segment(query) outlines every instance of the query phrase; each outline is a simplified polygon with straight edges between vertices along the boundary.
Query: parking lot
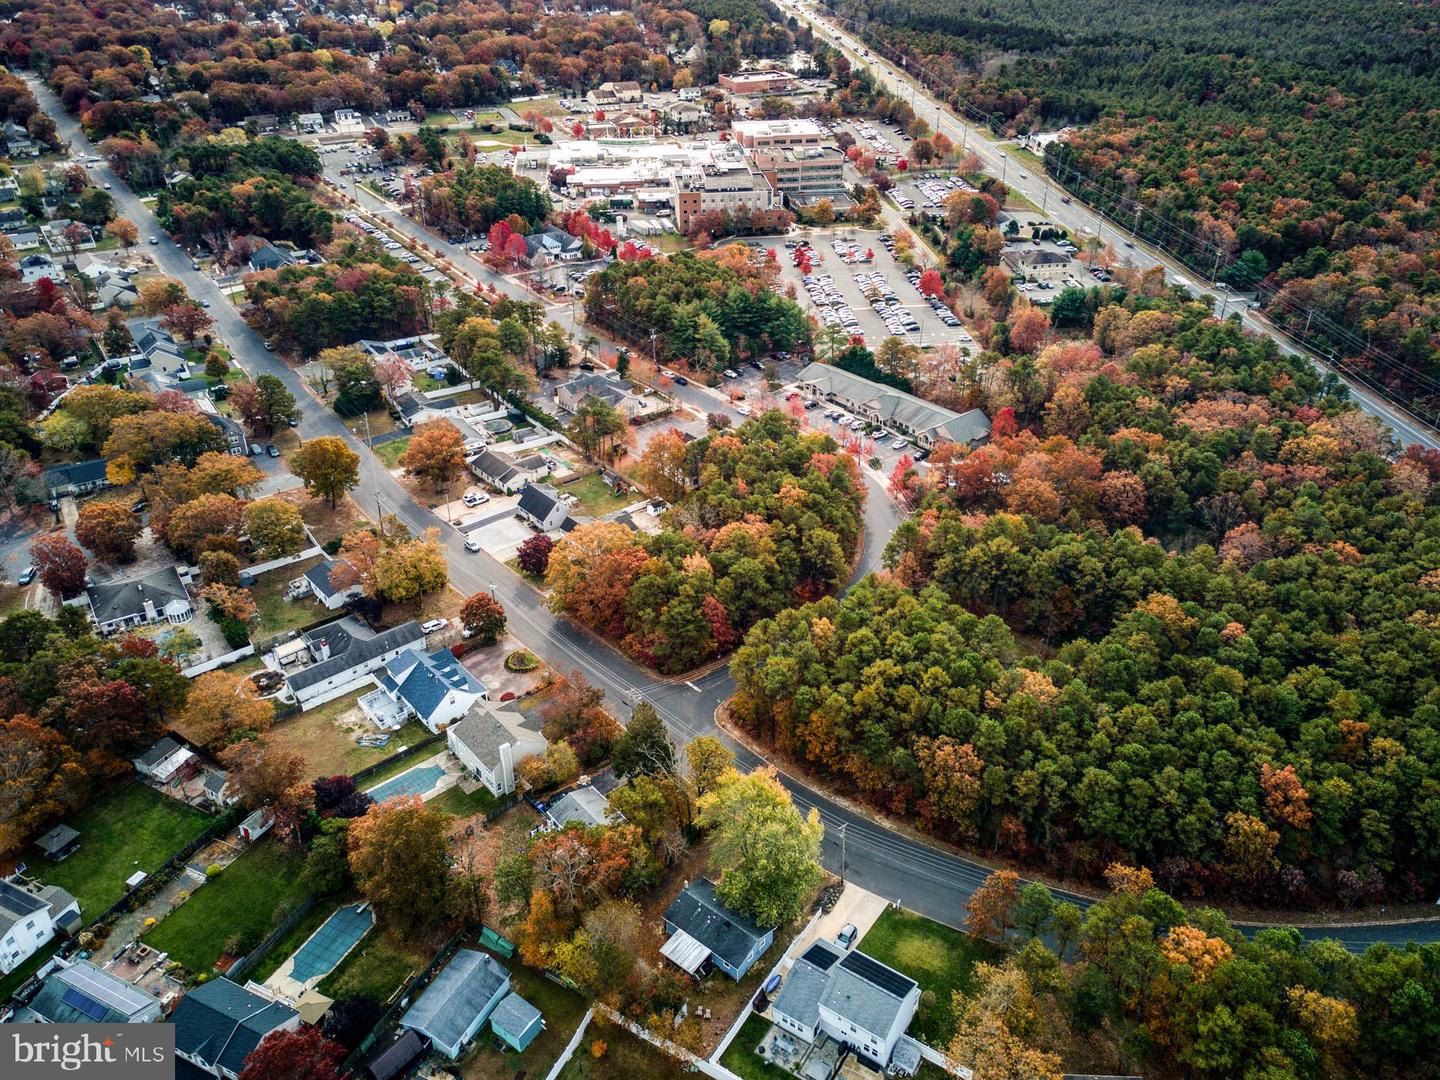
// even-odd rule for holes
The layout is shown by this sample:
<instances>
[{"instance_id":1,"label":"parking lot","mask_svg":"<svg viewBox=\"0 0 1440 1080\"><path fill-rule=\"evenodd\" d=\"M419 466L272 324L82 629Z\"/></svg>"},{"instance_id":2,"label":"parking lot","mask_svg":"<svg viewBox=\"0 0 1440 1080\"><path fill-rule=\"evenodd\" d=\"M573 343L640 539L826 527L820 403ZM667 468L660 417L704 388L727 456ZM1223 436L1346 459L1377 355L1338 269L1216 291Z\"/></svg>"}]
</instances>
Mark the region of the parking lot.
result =
<instances>
[{"instance_id":1,"label":"parking lot","mask_svg":"<svg viewBox=\"0 0 1440 1080\"><path fill-rule=\"evenodd\" d=\"M926 297L919 290L920 271L907 270L896 261L887 235L846 229L813 232L807 240L780 241L781 281L794 284L802 304L815 313L823 326L834 326L862 339L872 350L890 335L923 349L948 343L969 344L972 337L943 302Z\"/></svg>"},{"instance_id":2,"label":"parking lot","mask_svg":"<svg viewBox=\"0 0 1440 1080\"><path fill-rule=\"evenodd\" d=\"M944 213L946 209L946 200L958 192L975 192L974 188L959 177L935 171L907 174L904 180L898 180L890 195L899 207L906 212L931 213Z\"/></svg>"}]
</instances>

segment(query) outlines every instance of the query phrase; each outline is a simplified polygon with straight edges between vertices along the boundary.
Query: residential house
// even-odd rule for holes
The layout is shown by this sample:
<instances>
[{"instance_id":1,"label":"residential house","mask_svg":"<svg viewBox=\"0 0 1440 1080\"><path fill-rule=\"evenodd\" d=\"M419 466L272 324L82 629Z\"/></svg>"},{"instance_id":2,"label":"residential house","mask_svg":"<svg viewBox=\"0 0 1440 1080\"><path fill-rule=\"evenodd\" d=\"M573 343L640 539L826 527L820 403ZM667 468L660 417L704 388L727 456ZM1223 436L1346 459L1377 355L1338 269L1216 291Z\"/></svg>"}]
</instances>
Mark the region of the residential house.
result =
<instances>
[{"instance_id":1,"label":"residential house","mask_svg":"<svg viewBox=\"0 0 1440 1080\"><path fill-rule=\"evenodd\" d=\"M77 932L80 927L80 907L75 897L57 886L45 886L14 878L0 881L0 974L9 974L55 937L57 929L67 934Z\"/></svg>"},{"instance_id":2,"label":"residential house","mask_svg":"<svg viewBox=\"0 0 1440 1080\"><path fill-rule=\"evenodd\" d=\"M180 378L189 377L189 363L184 350L173 334L161 325L162 317L149 316L128 320L127 325L130 329L135 345L134 351L126 358L133 370L140 369L152 370L158 375Z\"/></svg>"},{"instance_id":3,"label":"residential house","mask_svg":"<svg viewBox=\"0 0 1440 1080\"><path fill-rule=\"evenodd\" d=\"M702 88L694 86L680 88L677 95L680 101L687 102L694 102L699 101L702 95Z\"/></svg>"},{"instance_id":4,"label":"residential house","mask_svg":"<svg viewBox=\"0 0 1440 1080\"><path fill-rule=\"evenodd\" d=\"M711 118L709 111L692 99L684 99L666 102L660 109L662 128L670 131L688 134L706 130L710 126Z\"/></svg>"},{"instance_id":5,"label":"residential house","mask_svg":"<svg viewBox=\"0 0 1440 1080\"><path fill-rule=\"evenodd\" d=\"M184 182L193 179L193 175L184 169L173 169L165 174L164 181L167 187L175 187Z\"/></svg>"},{"instance_id":6,"label":"residential house","mask_svg":"<svg viewBox=\"0 0 1440 1080\"><path fill-rule=\"evenodd\" d=\"M290 591L298 596L311 595L328 610L336 610L342 607L347 599L362 594L361 585L357 582L343 589L336 588L331 581L332 574L341 566L350 566L344 560L326 559L309 569L302 577L291 582Z\"/></svg>"},{"instance_id":7,"label":"residential house","mask_svg":"<svg viewBox=\"0 0 1440 1080\"><path fill-rule=\"evenodd\" d=\"M85 960L80 960L61 967L45 978L38 993L16 1016L15 1022L66 1024L126 1024L159 1022L163 1015L160 998Z\"/></svg>"},{"instance_id":8,"label":"residential house","mask_svg":"<svg viewBox=\"0 0 1440 1080\"><path fill-rule=\"evenodd\" d=\"M296 126L299 131L310 133L317 133L324 129L324 120L321 113L300 113L296 118Z\"/></svg>"},{"instance_id":9,"label":"residential house","mask_svg":"<svg viewBox=\"0 0 1440 1080\"><path fill-rule=\"evenodd\" d=\"M363 121L360 113L351 109L339 109L334 112L332 121L336 130L343 133L357 133L363 130Z\"/></svg>"},{"instance_id":10,"label":"residential house","mask_svg":"<svg viewBox=\"0 0 1440 1080\"><path fill-rule=\"evenodd\" d=\"M547 827L553 830L560 830L571 824L586 826L597 826L610 823L616 817L609 808L607 798L591 785L584 785L570 790L547 806L544 812Z\"/></svg>"},{"instance_id":11,"label":"residential house","mask_svg":"<svg viewBox=\"0 0 1440 1080\"><path fill-rule=\"evenodd\" d=\"M0 209L0 228L7 230L12 230L25 227L30 217L24 209L17 207ZM12 188L14 184L14 177L13 175L6 177L0 177L0 183L7 179L11 181ZM7 196L0 193L0 199L7 198L12 199L17 196L13 192Z\"/></svg>"},{"instance_id":12,"label":"residential house","mask_svg":"<svg viewBox=\"0 0 1440 1080\"><path fill-rule=\"evenodd\" d=\"M86 591L92 616L101 633L108 634L134 626L165 622L176 624L188 621L194 616L194 608L188 591L175 565L169 565L140 578L90 586Z\"/></svg>"},{"instance_id":13,"label":"residential house","mask_svg":"<svg viewBox=\"0 0 1440 1080\"><path fill-rule=\"evenodd\" d=\"M459 1056L464 1046L475 1036L496 1007L510 991L511 982L509 972L488 954L468 949L460 949L401 1018L399 1026L429 1038L433 1048L452 1060Z\"/></svg>"},{"instance_id":14,"label":"residential house","mask_svg":"<svg viewBox=\"0 0 1440 1080\"><path fill-rule=\"evenodd\" d=\"M18 177L12 172L0 176L0 201L9 201L18 199L19 193ZM19 220L23 222L25 215L23 210L9 210L0 215L0 226L8 226L14 222L8 216L13 213L19 213Z\"/></svg>"},{"instance_id":15,"label":"residential house","mask_svg":"<svg viewBox=\"0 0 1440 1080\"><path fill-rule=\"evenodd\" d=\"M819 940L796 960L770 1007L774 1023L811 1044L824 1037L847 1046L880 1070L886 1070L919 1005L920 991L916 981L859 951L848 951L828 941Z\"/></svg>"},{"instance_id":16,"label":"residential house","mask_svg":"<svg viewBox=\"0 0 1440 1080\"><path fill-rule=\"evenodd\" d=\"M557 491L550 484L538 483L528 483L521 491L516 514L538 531L547 532L560 528L568 516L568 507L560 499Z\"/></svg>"},{"instance_id":17,"label":"residential house","mask_svg":"<svg viewBox=\"0 0 1440 1080\"><path fill-rule=\"evenodd\" d=\"M41 225L40 230L43 239L52 252L58 254L72 255L76 252L93 250L96 245L93 229L83 223L76 223L67 218L55 218ZM73 241L65 235L65 231L71 224L80 224L86 233L85 238Z\"/></svg>"},{"instance_id":18,"label":"residential house","mask_svg":"<svg viewBox=\"0 0 1440 1080\"><path fill-rule=\"evenodd\" d=\"M533 453L519 456L497 450L486 449L468 461L470 470L477 478L505 494L515 493L528 483L537 481L551 472L551 462L541 454Z\"/></svg>"},{"instance_id":19,"label":"residential house","mask_svg":"<svg viewBox=\"0 0 1440 1080\"><path fill-rule=\"evenodd\" d=\"M574 414L587 397L593 397L604 401L630 420L634 420L647 413L657 411L659 406L648 398L635 392L632 385L613 371L605 370L583 373L556 386L554 393L555 402L563 410Z\"/></svg>"},{"instance_id":20,"label":"residential house","mask_svg":"<svg viewBox=\"0 0 1440 1080\"><path fill-rule=\"evenodd\" d=\"M48 859L53 862L60 862L67 858L78 849L81 834L73 827L58 823L34 841L35 847Z\"/></svg>"},{"instance_id":21,"label":"residential house","mask_svg":"<svg viewBox=\"0 0 1440 1080\"><path fill-rule=\"evenodd\" d=\"M974 447L989 439L991 420L979 409L957 413L897 389L856 376L837 367L815 362L806 366L797 377L796 386L804 392L838 404L862 418L896 430L927 449L941 443L952 442Z\"/></svg>"},{"instance_id":22,"label":"residential house","mask_svg":"<svg viewBox=\"0 0 1440 1080\"><path fill-rule=\"evenodd\" d=\"M247 128L252 125L261 134L269 134L279 129L279 118L274 114L254 114L245 118L244 124Z\"/></svg>"},{"instance_id":23,"label":"residential house","mask_svg":"<svg viewBox=\"0 0 1440 1080\"><path fill-rule=\"evenodd\" d=\"M622 105L639 103L643 97L643 91L638 82L632 81L613 82L608 80L586 94L586 101L591 107L602 109L614 108Z\"/></svg>"},{"instance_id":24,"label":"residential house","mask_svg":"<svg viewBox=\"0 0 1440 1080\"><path fill-rule=\"evenodd\" d=\"M410 621L377 633L368 629L357 619L350 616L308 631L301 637L313 663L289 674L286 680L288 690L302 708L307 710L352 691L371 679L375 671L405 651L423 643L424 636L416 622Z\"/></svg>"},{"instance_id":25,"label":"residential house","mask_svg":"<svg viewBox=\"0 0 1440 1080\"><path fill-rule=\"evenodd\" d=\"M64 282L65 274L53 261L49 256L37 252L23 257L18 263L22 284L35 284L44 279L49 279L52 283L59 284Z\"/></svg>"},{"instance_id":26,"label":"residential house","mask_svg":"<svg viewBox=\"0 0 1440 1080\"><path fill-rule=\"evenodd\" d=\"M41 238L38 231L26 228L6 232L5 236L14 251L18 252L38 250L41 245Z\"/></svg>"},{"instance_id":27,"label":"residential house","mask_svg":"<svg viewBox=\"0 0 1440 1080\"><path fill-rule=\"evenodd\" d=\"M106 474L107 461L97 459L55 466L45 470L43 477L46 489L51 499L88 494L108 486Z\"/></svg>"},{"instance_id":28,"label":"residential house","mask_svg":"<svg viewBox=\"0 0 1440 1080\"><path fill-rule=\"evenodd\" d=\"M201 414L225 436L228 454L246 457L249 453L249 442L244 427L232 418L218 412L208 395L197 399ZM205 389L205 381L201 379L201 387ZM183 382L178 388L184 388Z\"/></svg>"},{"instance_id":29,"label":"residential house","mask_svg":"<svg viewBox=\"0 0 1440 1080\"><path fill-rule=\"evenodd\" d=\"M702 878L687 885L670 905L663 918L665 929L671 935L661 949L661 954L691 975L697 975L709 964L738 981L773 944L775 927L762 928L750 918L728 908L717 897L714 884Z\"/></svg>"},{"instance_id":30,"label":"residential house","mask_svg":"<svg viewBox=\"0 0 1440 1080\"><path fill-rule=\"evenodd\" d=\"M498 798L514 793L516 785L515 767L526 757L544 755L548 745L536 722L528 719L512 706L496 705L484 699L473 702L462 718L447 729L447 743L452 754Z\"/></svg>"},{"instance_id":31,"label":"residential house","mask_svg":"<svg viewBox=\"0 0 1440 1080\"><path fill-rule=\"evenodd\" d=\"M545 1028L543 1016L535 1006L512 991L496 1007L490 1017L491 1028L495 1035L517 1052L523 1052Z\"/></svg>"},{"instance_id":32,"label":"residential house","mask_svg":"<svg viewBox=\"0 0 1440 1080\"><path fill-rule=\"evenodd\" d=\"M209 1075L227 1080L236 1080L248 1055L274 1030L296 1031L300 1024L300 1014L292 1008L219 976L188 991L172 1013L170 1021L175 1027L175 1048L177 1056Z\"/></svg>"},{"instance_id":33,"label":"residential house","mask_svg":"<svg viewBox=\"0 0 1440 1080\"><path fill-rule=\"evenodd\" d=\"M447 648L428 653L412 647L390 661L375 675L380 688L361 698L359 704L366 715L382 729L391 730L400 728L411 716L417 719L429 730L436 733L465 714L470 707L488 694L485 685L472 675Z\"/></svg>"},{"instance_id":34,"label":"residential house","mask_svg":"<svg viewBox=\"0 0 1440 1080\"><path fill-rule=\"evenodd\" d=\"M1004 253L1002 259L1016 276L1039 282L1055 282L1062 281L1074 275L1073 261L1069 255L1056 251L1032 249Z\"/></svg>"},{"instance_id":35,"label":"residential house","mask_svg":"<svg viewBox=\"0 0 1440 1080\"><path fill-rule=\"evenodd\" d=\"M132 761L139 775L158 784L167 784L176 776L194 767L198 760L193 750L172 736L165 736Z\"/></svg>"},{"instance_id":36,"label":"residential house","mask_svg":"<svg viewBox=\"0 0 1440 1080\"><path fill-rule=\"evenodd\" d=\"M553 225L548 225L539 231L525 237L527 261L533 266L541 266L561 262L572 262L580 260L583 256L583 240Z\"/></svg>"},{"instance_id":37,"label":"residential house","mask_svg":"<svg viewBox=\"0 0 1440 1080\"><path fill-rule=\"evenodd\" d=\"M294 265L297 261L294 252L287 250L267 241L264 245L256 250L251 256L248 262L249 270L254 271L275 270Z\"/></svg>"}]
</instances>

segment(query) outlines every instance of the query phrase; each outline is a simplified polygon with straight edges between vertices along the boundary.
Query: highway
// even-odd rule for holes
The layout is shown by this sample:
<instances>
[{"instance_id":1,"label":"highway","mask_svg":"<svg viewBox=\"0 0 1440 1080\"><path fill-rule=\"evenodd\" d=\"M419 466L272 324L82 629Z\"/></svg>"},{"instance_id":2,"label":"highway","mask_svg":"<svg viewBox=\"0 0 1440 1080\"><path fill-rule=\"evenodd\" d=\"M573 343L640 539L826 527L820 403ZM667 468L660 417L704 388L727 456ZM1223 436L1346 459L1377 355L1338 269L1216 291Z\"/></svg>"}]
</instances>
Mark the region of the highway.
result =
<instances>
[{"instance_id":1,"label":"highway","mask_svg":"<svg viewBox=\"0 0 1440 1080\"><path fill-rule=\"evenodd\" d=\"M716 711L734 692L729 668L722 665L688 681L658 679L573 624L550 613L538 593L486 553L466 553L461 533L412 499L335 412L316 404L294 369L270 351L208 275L192 269L190 258L164 233L150 209L103 163L90 170L101 183L110 182L118 213L136 223L142 239L154 235L160 242L150 248L162 271L182 281L195 299L209 301L216 332L248 373L276 375L305 407L296 433L303 439L335 435L360 455L360 482L354 494L365 510L395 514L413 533L436 528L447 551L452 583L466 595L489 590L506 609L510 630L557 671L580 671L593 685L603 688L622 720L633 703L643 698L656 708L680 743L699 735L717 735L731 746L742 768L765 763L715 726ZM826 828L822 861L832 872L840 872L841 831L845 834L846 879L930 917L957 927L964 922L964 904L991 868L890 828L828 796L781 770L781 778L802 810L817 809ZM865 511L865 541L855 579L879 567L884 546L904 516L882 490L882 480L872 476ZM1440 940L1440 920L1417 923L1377 923L1342 931L1346 946L1359 951L1374 941ZM32 89L74 151L86 156L97 152L48 87L31 76ZM1336 937L1335 929L1302 928L1307 937ZM1056 893L1083 906L1092 902L1085 895Z\"/></svg>"},{"instance_id":2,"label":"highway","mask_svg":"<svg viewBox=\"0 0 1440 1080\"><path fill-rule=\"evenodd\" d=\"M817 36L845 54L853 65L870 71L882 87L911 102L917 116L979 158L986 170L1033 203L1050 219L1079 237L1096 236L1105 243L1114 241L1124 260L1141 271L1158 265L1166 271L1167 281L1181 284L1198 293L1214 292L1206 281L1196 281L1196 273L1077 200L1066 204L1067 191L1028 164L1011 158L973 125L962 120L925 89L916 78L870 51L856 36L840 28L835 19L821 15L798 0L777 0L780 7L811 27ZM1440 433L1417 417L1364 387L1308 350L1296 345L1284 332L1236 298L1222 294L1213 299L1217 315L1233 314L1237 308L1242 325L1255 333L1272 338L1285 353L1307 357L1318 369L1334 374L1345 382L1356 405L1391 426L1401 444L1440 449Z\"/></svg>"}]
</instances>

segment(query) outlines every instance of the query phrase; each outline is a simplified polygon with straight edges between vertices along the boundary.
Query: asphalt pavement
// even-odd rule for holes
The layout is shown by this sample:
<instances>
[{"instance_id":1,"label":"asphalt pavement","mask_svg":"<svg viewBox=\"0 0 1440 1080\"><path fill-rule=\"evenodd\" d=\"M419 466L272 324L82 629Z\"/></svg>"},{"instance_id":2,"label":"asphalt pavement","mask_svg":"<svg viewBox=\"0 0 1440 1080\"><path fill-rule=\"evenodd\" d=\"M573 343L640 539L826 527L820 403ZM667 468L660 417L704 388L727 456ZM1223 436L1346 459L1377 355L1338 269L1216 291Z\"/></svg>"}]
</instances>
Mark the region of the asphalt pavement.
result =
<instances>
[{"instance_id":1,"label":"asphalt pavement","mask_svg":"<svg viewBox=\"0 0 1440 1080\"><path fill-rule=\"evenodd\" d=\"M111 183L118 214L135 222L142 237L159 237L151 251L162 271L184 283L194 299L209 300L217 334L249 373L277 376L304 406L297 434L303 439L325 436L341 437L361 458L360 481L353 495L366 510L394 514L415 533L437 528L449 560L451 581L466 595L489 590L506 610L511 631L530 649L559 671L579 670L594 685L604 689L622 718L638 699L651 702L681 742L699 735L717 735L730 745L742 766L758 765L762 761L715 726L716 709L733 694L733 681L725 665L689 681L661 680L546 608L540 594L487 554L465 552L463 534L414 501L337 414L315 402L294 370L268 349L208 275L191 269L191 259L165 235L154 215L105 164L91 168L96 180ZM831 871L840 871L840 832L845 834L845 873L851 881L922 914L956 926L963 921L965 902L991 869L898 832L818 792L799 778L781 773L800 808L817 807L826 826L824 862ZM865 507L865 544L856 577L878 568L886 543L904 516L883 491L883 479L864 469L870 488ZM482 280L493 280L504 292L531 297L521 285L488 271L466 252L430 234L372 196L369 201L396 229L418 236ZM1376 924L1345 931L1342 940L1354 949L1375 941L1440 940L1440 920L1418 923ZM26 76L37 98L77 154L98 152L43 81ZM549 316L580 336L588 332L568 318L568 305L551 305ZM706 393L706 411L725 411L729 406ZM1331 937L1335 930L1303 929L1306 936Z\"/></svg>"}]
</instances>

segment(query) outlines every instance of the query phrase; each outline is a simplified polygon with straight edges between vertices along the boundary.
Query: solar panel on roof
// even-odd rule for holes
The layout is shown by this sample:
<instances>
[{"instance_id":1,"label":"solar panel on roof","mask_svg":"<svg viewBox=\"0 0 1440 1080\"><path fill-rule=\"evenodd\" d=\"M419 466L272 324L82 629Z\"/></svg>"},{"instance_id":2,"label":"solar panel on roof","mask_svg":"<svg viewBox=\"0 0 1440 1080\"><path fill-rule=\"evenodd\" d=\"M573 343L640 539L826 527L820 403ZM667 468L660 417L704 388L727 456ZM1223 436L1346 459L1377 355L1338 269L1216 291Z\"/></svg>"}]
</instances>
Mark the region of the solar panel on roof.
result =
<instances>
[{"instance_id":1,"label":"solar panel on roof","mask_svg":"<svg viewBox=\"0 0 1440 1080\"><path fill-rule=\"evenodd\" d=\"M860 952L849 952L841 961L841 966L857 976L891 994L896 997L904 997L914 984L912 980Z\"/></svg>"},{"instance_id":2,"label":"solar panel on roof","mask_svg":"<svg viewBox=\"0 0 1440 1080\"><path fill-rule=\"evenodd\" d=\"M73 988L67 988L62 995L62 1000L66 1003L91 1019L98 1022L104 1019L108 1011L106 1007Z\"/></svg>"},{"instance_id":3,"label":"solar panel on roof","mask_svg":"<svg viewBox=\"0 0 1440 1080\"><path fill-rule=\"evenodd\" d=\"M838 958L835 952L818 943L812 945L801 958L823 971L828 971Z\"/></svg>"}]
</instances>

